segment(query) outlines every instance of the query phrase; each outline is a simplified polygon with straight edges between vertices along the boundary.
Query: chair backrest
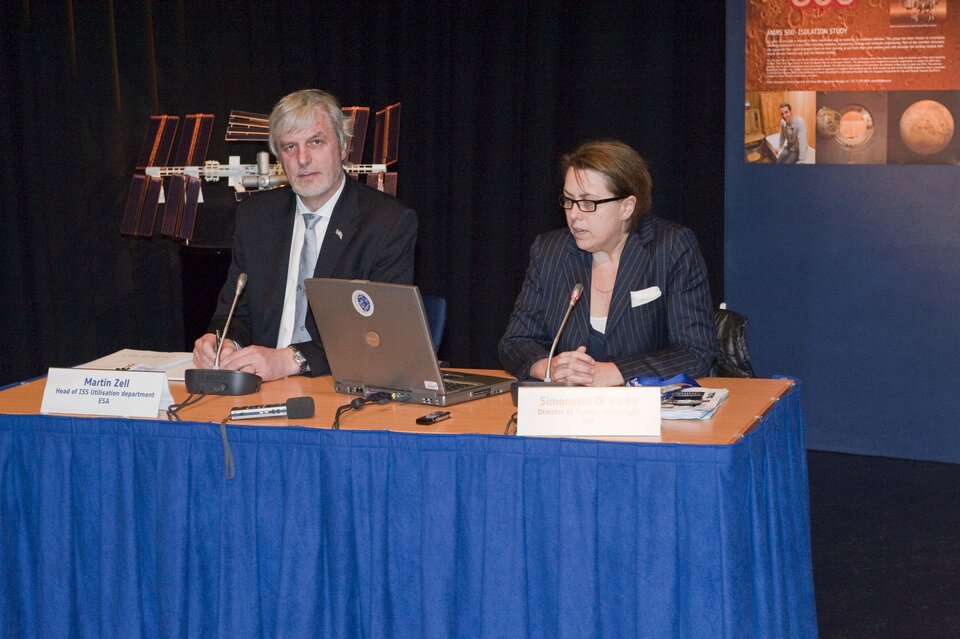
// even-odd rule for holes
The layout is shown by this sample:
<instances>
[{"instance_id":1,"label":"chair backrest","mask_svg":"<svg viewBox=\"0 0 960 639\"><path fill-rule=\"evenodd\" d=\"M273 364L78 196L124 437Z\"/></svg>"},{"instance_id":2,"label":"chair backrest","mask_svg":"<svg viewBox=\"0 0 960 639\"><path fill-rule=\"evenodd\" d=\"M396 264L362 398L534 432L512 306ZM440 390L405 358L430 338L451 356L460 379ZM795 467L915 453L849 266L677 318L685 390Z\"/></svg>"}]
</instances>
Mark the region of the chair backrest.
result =
<instances>
[{"instance_id":1,"label":"chair backrest","mask_svg":"<svg viewBox=\"0 0 960 639\"><path fill-rule=\"evenodd\" d=\"M721 377L755 377L746 341L746 327L747 321L745 317L727 309L721 308L716 311L714 321L719 344L718 354L712 370L711 375Z\"/></svg>"},{"instance_id":2,"label":"chair backrest","mask_svg":"<svg viewBox=\"0 0 960 639\"><path fill-rule=\"evenodd\" d=\"M444 333L446 319L447 305L445 298L433 295L423 295L422 298L427 316L433 343L435 351L439 349Z\"/></svg>"}]
</instances>

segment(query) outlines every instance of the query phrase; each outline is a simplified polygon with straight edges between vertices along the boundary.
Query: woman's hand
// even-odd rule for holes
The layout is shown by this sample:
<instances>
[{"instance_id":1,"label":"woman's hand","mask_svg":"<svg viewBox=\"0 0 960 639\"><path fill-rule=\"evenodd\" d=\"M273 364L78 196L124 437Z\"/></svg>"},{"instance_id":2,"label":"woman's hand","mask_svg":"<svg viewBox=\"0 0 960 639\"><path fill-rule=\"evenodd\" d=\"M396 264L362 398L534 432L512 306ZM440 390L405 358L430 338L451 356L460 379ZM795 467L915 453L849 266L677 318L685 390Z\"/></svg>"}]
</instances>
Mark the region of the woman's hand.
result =
<instances>
[{"instance_id":1,"label":"woman's hand","mask_svg":"<svg viewBox=\"0 0 960 639\"><path fill-rule=\"evenodd\" d=\"M622 375L616 365L610 362L596 362L591 356L586 353L586 346L581 346L577 350L563 352L554 356L550 363L550 382L564 382L572 384L588 386L616 386L625 383ZM544 379L546 373L547 359L545 358L535 363L530 372L532 377Z\"/></svg>"}]
</instances>

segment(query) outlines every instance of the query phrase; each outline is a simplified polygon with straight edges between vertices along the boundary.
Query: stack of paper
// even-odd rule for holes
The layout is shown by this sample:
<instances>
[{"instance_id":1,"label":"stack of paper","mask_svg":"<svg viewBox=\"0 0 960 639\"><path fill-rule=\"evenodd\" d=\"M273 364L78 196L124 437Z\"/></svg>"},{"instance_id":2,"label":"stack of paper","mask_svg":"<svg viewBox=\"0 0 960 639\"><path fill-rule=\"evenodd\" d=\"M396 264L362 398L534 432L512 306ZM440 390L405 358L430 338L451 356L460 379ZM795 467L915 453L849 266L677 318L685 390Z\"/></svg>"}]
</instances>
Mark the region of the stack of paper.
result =
<instances>
[{"instance_id":1,"label":"stack of paper","mask_svg":"<svg viewBox=\"0 0 960 639\"><path fill-rule=\"evenodd\" d=\"M127 349L123 349L112 354L76 367L78 368L143 371L165 371L169 381L184 381L185 369L193 367L192 353L182 352L162 352Z\"/></svg>"}]
</instances>

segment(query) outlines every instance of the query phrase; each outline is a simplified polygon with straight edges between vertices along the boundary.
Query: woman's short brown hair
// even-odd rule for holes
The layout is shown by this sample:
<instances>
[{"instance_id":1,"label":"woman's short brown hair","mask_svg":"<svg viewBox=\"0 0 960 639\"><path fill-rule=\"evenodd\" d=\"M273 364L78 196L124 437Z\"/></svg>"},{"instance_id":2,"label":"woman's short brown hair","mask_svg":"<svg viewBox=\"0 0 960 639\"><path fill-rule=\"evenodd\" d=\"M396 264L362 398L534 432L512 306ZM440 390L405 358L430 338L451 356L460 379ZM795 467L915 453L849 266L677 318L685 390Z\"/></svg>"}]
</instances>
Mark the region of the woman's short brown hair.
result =
<instances>
[{"instance_id":1,"label":"woman's short brown hair","mask_svg":"<svg viewBox=\"0 0 960 639\"><path fill-rule=\"evenodd\" d=\"M628 231L633 231L637 226L641 217L647 215L652 207L652 181L646 162L633 148L622 142L610 139L600 139L584 143L572 152L563 155L560 162L561 180L565 179L566 174L569 169L579 170L592 169L604 175L609 188L615 196L632 196L636 198L636 205L628 223Z\"/></svg>"}]
</instances>

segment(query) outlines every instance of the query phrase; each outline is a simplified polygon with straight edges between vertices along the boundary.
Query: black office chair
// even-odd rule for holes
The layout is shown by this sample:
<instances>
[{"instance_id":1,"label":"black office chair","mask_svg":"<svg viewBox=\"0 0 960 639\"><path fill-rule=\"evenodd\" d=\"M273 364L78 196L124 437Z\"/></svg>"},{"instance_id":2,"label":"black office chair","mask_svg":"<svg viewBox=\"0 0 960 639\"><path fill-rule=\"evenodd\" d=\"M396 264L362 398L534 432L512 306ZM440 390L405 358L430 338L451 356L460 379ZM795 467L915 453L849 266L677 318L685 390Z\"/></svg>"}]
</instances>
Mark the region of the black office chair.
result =
<instances>
[{"instance_id":1,"label":"black office chair","mask_svg":"<svg viewBox=\"0 0 960 639\"><path fill-rule=\"evenodd\" d=\"M445 326L447 307L447 303L444 297L432 295L423 295L422 298L427 316L432 339L435 351L438 351L443 337Z\"/></svg>"},{"instance_id":2,"label":"black office chair","mask_svg":"<svg viewBox=\"0 0 960 639\"><path fill-rule=\"evenodd\" d=\"M728 377L751 378L756 376L753 369L747 345L746 334L747 321L745 317L737 313L721 307L715 313L714 322L719 344L718 354L711 372L712 377Z\"/></svg>"}]
</instances>

